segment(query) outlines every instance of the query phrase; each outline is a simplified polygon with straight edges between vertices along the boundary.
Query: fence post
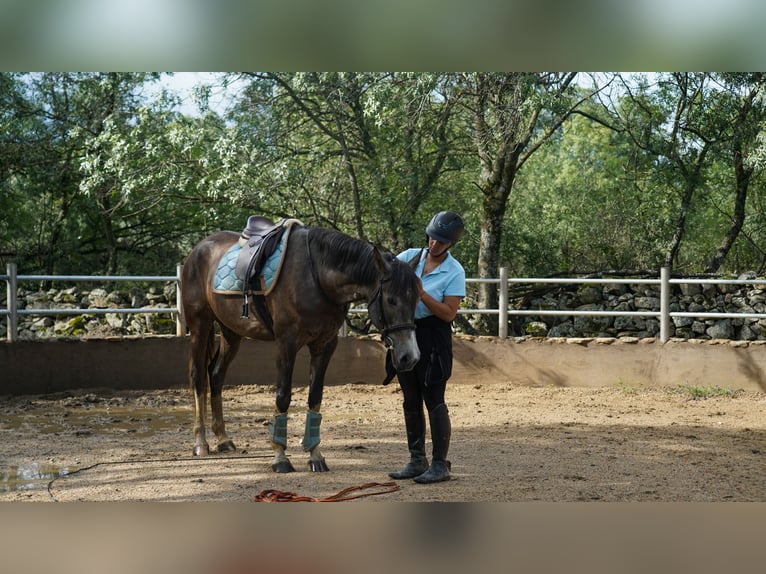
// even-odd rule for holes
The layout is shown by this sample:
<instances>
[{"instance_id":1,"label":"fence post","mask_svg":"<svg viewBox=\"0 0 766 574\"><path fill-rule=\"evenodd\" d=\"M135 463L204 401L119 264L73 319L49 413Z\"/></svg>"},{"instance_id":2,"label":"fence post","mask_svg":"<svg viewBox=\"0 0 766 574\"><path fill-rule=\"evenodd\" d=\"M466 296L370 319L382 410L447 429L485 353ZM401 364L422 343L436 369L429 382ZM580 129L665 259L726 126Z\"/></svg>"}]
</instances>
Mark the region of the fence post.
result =
<instances>
[{"instance_id":1,"label":"fence post","mask_svg":"<svg viewBox=\"0 0 766 574\"><path fill-rule=\"evenodd\" d=\"M17 338L18 320L17 309L18 311L17 296L17 271L16 264L11 262L7 264L7 273L8 277L7 288L7 299L8 319L7 340L13 343Z\"/></svg>"},{"instance_id":2,"label":"fence post","mask_svg":"<svg viewBox=\"0 0 766 574\"><path fill-rule=\"evenodd\" d=\"M176 278L176 336L180 337L184 337L186 333L186 327L182 312L181 289L181 280L183 265L177 265Z\"/></svg>"},{"instance_id":3,"label":"fence post","mask_svg":"<svg viewBox=\"0 0 766 574\"><path fill-rule=\"evenodd\" d=\"M666 266L662 266L660 272L661 287L660 290L660 341L663 343L667 342L669 338L670 318L669 312L670 290L670 285L669 281L670 277L670 267Z\"/></svg>"},{"instance_id":4,"label":"fence post","mask_svg":"<svg viewBox=\"0 0 766 574\"><path fill-rule=\"evenodd\" d=\"M508 269L504 267L500 267L499 300L498 331L498 335L500 339L506 339L508 334Z\"/></svg>"}]
</instances>

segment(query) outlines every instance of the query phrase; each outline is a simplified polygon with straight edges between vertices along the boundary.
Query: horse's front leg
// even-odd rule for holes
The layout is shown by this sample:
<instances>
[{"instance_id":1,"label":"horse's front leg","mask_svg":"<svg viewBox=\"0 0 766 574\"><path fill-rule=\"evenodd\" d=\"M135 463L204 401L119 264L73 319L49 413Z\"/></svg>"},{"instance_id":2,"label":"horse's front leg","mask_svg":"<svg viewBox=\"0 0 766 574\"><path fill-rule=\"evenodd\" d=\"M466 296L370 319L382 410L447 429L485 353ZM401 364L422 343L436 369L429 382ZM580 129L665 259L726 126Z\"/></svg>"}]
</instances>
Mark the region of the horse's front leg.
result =
<instances>
[{"instance_id":1,"label":"horse's front leg","mask_svg":"<svg viewBox=\"0 0 766 574\"><path fill-rule=\"evenodd\" d=\"M269 432L271 445L275 455L272 465L272 471L279 473L287 473L295 470L285 452L287 447L287 412L291 403L292 389L292 378L297 349L294 343L292 343L293 337L286 337L278 343L277 359L276 363L278 376L276 388L276 411L269 426Z\"/></svg>"},{"instance_id":2,"label":"horse's front leg","mask_svg":"<svg viewBox=\"0 0 766 574\"><path fill-rule=\"evenodd\" d=\"M303 450L309 452L308 468L313 472L325 472L329 469L318 447L321 440L320 431L322 417L320 412L323 395L324 379L329 362L337 346L337 335L324 344L310 344L311 361L310 380L308 403L308 410L306 414L304 437L302 442Z\"/></svg>"}]
</instances>

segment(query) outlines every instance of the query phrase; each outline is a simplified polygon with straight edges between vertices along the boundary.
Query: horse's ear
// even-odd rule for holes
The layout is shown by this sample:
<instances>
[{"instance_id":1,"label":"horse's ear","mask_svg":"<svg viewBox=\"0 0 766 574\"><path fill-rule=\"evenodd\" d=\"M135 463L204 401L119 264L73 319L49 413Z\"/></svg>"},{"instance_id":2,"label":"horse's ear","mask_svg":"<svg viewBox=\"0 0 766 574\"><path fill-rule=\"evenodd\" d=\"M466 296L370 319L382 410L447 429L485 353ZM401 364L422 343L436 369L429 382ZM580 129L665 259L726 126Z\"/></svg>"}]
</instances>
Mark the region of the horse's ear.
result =
<instances>
[{"instance_id":1,"label":"horse's ear","mask_svg":"<svg viewBox=\"0 0 766 574\"><path fill-rule=\"evenodd\" d=\"M390 258L392 257L389 253L384 254L377 246L373 246L373 251L375 263L377 267L381 274L387 274L390 272L391 266Z\"/></svg>"},{"instance_id":2,"label":"horse's ear","mask_svg":"<svg viewBox=\"0 0 766 574\"><path fill-rule=\"evenodd\" d=\"M412 269L416 271L420 260L421 260L423 254L423 250L419 250L417 256L410 260L408 263L411 268Z\"/></svg>"}]
</instances>

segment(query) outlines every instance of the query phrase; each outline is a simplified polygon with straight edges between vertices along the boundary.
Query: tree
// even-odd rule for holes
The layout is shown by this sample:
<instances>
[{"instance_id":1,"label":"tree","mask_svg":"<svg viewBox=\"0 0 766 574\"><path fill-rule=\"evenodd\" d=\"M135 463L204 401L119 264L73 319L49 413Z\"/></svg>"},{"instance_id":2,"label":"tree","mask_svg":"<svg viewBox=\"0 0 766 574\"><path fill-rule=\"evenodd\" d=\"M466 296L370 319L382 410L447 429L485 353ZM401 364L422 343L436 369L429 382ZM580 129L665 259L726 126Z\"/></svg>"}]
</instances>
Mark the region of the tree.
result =
<instances>
[{"instance_id":1,"label":"tree","mask_svg":"<svg viewBox=\"0 0 766 574\"><path fill-rule=\"evenodd\" d=\"M15 76L18 88L10 120L6 150L13 156L12 179L6 180L10 192L18 197L16 224L25 223L26 238L20 240L19 258L31 268L51 273L57 268L66 249L70 232L74 225L71 213L79 211L77 158L81 150L81 142L71 137L71 128L76 124L75 115L84 111L77 96L77 82L74 74L20 74Z\"/></svg>"},{"instance_id":2,"label":"tree","mask_svg":"<svg viewBox=\"0 0 766 574\"><path fill-rule=\"evenodd\" d=\"M51 273L64 270L71 265L82 267L80 256L87 254L105 257L99 270L113 269L114 243L113 222L109 217L109 194L101 193L93 203L81 190L81 160L87 153L87 141L97 136L104 128L105 123L118 114L129 115L139 99L138 90L150 76L141 74L62 73L18 74L13 77L17 87L8 119L8 139L4 147L11 156L13 177L5 180L9 192L18 196L17 225L27 222L23 227L29 238L18 255L29 267ZM98 235L99 241L91 241Z\"/></svg>"},{"instance_id":3,"label":"tree","mask_svg":"<svg viewBox=\"0 0 766 574\"><path fill-rule=\"evenodd\" d=\"M479 161L478 185L482 198L478 269L479 277L497 277L503 233L502 227L509 199L518 172L527 161L560 127L571 114L588 96L579 97L574 84L577 73L477 73L460 75L461 100L472 116L474 144ZM479 307L486 308L497 308L497 291L491 284L481 284L479 291ZM493 328L485 316L479 320L487 330Z\"/></svg>"},{"instance_id":4,"label":"tree","mask_svg":"<svg viewBox=\"0 0 766 574\"><path fill-rule=\"evenodd\" d=\"M143 102L130 118L111 117L103 123L102 130L87 139L87 152L80 166L84 175L80 188L89 196L97 199L104 216L119 222L115 246L126 255L154 261L167 267L168 261L179 262L194 244L208 233L223 227L236 228L244 223L249 208L258 211L261 205L249 203L254 198L249 194L252 175L252 151L236 126L227 125L222 118L208 109L199 117L186 117L173 110L174 102L163 95L156 102Z\"/></svg>"},{"instance_id":5,"label":"tree","mask_svg":"<svg viewBox=\"0 0 766 574\"><path fill-rule=\"evenodd\" d=\"M23 176L23 169L25 151L20 142L24 141L24 135L30 129L27 118L19 112L19 106L23 99L23 87L17 75L9 73L0 73L0 262L5 269L5 262L18 253L22 248L19 235L13 232L18 226L29 228L28 223L25 219L22 207L25 199L17 188L17 180Z\"/></svg>"},{"instance_id":6,"label":"tree","mask_svg":"<svg viewBox=\"0 0 766 574\"><path fill-rule=\"evenodd\" d=\"M733 170L734 207L727 232L705 267L710 273L719 269L740 233L744 222L747 189L752 173L744 159L745 148L752 148L761 116L760 106L756 104L759 91L752 75L677 72L657 75L653 83L642 77L618 75L622 90L617 103L612 102L608 108L613 117L604 123L629 135L637 149L655 158L655 178L675 195L678 201L672 231L668 239L662 264L669 267L697 267L694 256L682 261L681 252L684 239L689 233L697 233L697 248L710 240L710 218L718 220L721 216L706 215L704 203L719 193L711 185L715 163L721 160ZM703 235L688 225L692 216L707 224Z\"/></svg>"},{"instance_id":7,"label":"tree","mask_svg":"<svg viewBox=\"0 0 766 574\"><path fill-rule=\"evenodd\" d=\"M619 270L657 269L662 258L662 246L656 239L659 222L666 220L665 193L646 176L650 163L645 156L635 154L633 145L626 136L581 115L573 115L562 127L528 162L518 175L503 226L505 239L501 254L503 263L514 276L539 276Z\"/></svg>"},{"instance_id":8,"label":"tree","mask_svg":"<svg viewBox=\"0 0 766 574\"><path fill-rule=\"evenodd\" d=\"M706 272L713 273L718 271L741 233L745 220L748 190L757 166L749 161L766 117L766 107L763 102L763 94L766 87L766 74L762 73L742 74L738 73L718 75L723 119L728 128L722 151L734 173L734 191L733 212L731 216L729 228L706 268Z\"/></svg>"},{"instance_id":9,"label":"tree","mask_svg":"<svg viewBox=\"0 0 766 574\"><path fill-rule=\"evenodd\" d=\"M77 74L52 73L4 75L1 109L5 137L0 140L0 183L4 192L1 200L14 208L3 213L2 231L8 215L8 241L20 266L32 272L59 273L68 272L168 272L203 235L230 220L235 228L243 223L249 205L242 201L251 179L251 152L236 128L206 108L199 117L188 118L173 110L179 102L164 92L152 99L145 94L147 84L157 81L158 74L95 73Z\"/></svg>"},{"instance_id":10,"label":"tree","mask_svg":"<svg viewBox=\"0 0 766 574\"><path fill-rule=\"evenodd\" d=\"M236 110L236 122L253 126L252 133L266 141L262 146L264 174L259 180L262 188L259 192L282 198L283 211L311 222L340 229L399 250L417 238L422 241L423 212L430 198L439 192L448 177L458 177L462 165L465 133L455 129L452 124L455 111L454 87L441 76L433 74L319 73L264 73L251 75L252 84Z\"/></svg>"}]
</instances>

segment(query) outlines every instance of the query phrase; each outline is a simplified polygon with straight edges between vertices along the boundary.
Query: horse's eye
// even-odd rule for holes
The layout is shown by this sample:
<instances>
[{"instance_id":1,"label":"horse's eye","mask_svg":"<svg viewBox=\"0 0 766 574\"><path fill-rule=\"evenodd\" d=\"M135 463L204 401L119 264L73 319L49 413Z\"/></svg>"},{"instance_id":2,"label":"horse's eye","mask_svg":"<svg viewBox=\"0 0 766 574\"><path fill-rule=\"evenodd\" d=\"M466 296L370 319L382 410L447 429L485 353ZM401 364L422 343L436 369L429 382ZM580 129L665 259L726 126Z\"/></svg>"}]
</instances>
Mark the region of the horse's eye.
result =
<instances>
[{"instance_id":1,"label":"horse's eye","mask_svg":"<svg viewBox=\"0 0 766 574\"><path fill-rule=\"evenodd\" d=\"M387 298L387 303L392 306L396 306L397 303L395 298L391 297Z\"/></svg>"}]
</instances>

